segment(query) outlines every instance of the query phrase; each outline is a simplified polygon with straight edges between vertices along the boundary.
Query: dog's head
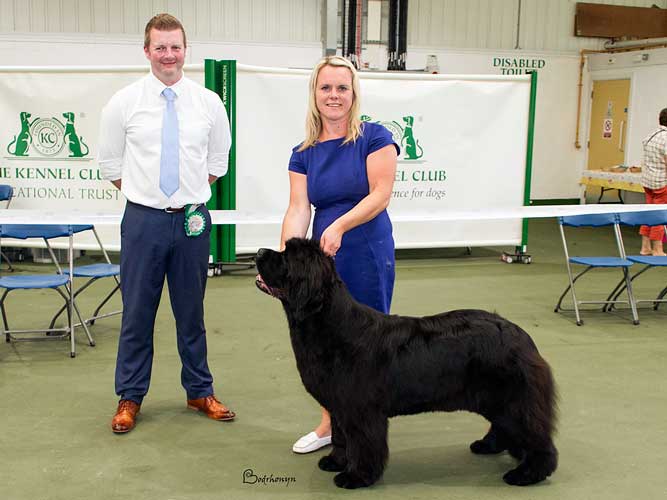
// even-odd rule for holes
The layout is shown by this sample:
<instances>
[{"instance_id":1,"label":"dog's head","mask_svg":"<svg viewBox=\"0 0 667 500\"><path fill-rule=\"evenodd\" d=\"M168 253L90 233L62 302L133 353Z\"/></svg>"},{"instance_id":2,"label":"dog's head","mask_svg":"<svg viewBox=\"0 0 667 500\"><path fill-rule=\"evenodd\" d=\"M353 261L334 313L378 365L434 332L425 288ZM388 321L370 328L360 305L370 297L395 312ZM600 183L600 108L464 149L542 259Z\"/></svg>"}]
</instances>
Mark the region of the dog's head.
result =
<instances>
[{"instance_id":1,"label":"dog's head","mask_svg":"<svg viewBox=\"0 0 667 500\"><path fill-rule=\"evenodd\" d=\"M294 238L287 241L284 252L278 252L268 249L260 249L256 256L256 263L259 273L256 279L256 286L264 292L281 300L293 315L296 321L300 321L321 310L328 295L338 279L333 261L330 257L326 256L319 246L319 242L300 238Z\"/></svg>"}]
</instances>

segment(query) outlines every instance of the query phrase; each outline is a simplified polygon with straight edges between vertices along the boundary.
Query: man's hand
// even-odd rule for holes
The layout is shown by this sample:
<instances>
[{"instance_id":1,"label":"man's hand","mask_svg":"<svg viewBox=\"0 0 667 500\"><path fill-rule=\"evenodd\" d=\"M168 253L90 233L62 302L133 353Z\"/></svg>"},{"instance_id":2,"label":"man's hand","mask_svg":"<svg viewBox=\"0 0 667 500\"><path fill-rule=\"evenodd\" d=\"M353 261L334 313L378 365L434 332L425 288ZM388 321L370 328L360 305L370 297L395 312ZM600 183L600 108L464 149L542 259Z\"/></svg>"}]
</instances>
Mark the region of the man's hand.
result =
<instances>
[{"instance_id":1,"label":"man's hand","mask_svg":"<svg viewBox=\"0 0 667 500\"><path fill-rule=\"evenodd\" d=\"M208 179L209 185L213 184L218 178L219 177L215 176L209 174L208 177Z\"/></svg>"},{"instance_id":2,"label":"man's hand","mask_svg":"<svg viewBox=\"0 0 667 500\"><path fill-rule=\"evenodd\" d=\"M123 179L112 180L111 182L117 189L121 190L122 180Z\"/></svg>"}]
</instances>

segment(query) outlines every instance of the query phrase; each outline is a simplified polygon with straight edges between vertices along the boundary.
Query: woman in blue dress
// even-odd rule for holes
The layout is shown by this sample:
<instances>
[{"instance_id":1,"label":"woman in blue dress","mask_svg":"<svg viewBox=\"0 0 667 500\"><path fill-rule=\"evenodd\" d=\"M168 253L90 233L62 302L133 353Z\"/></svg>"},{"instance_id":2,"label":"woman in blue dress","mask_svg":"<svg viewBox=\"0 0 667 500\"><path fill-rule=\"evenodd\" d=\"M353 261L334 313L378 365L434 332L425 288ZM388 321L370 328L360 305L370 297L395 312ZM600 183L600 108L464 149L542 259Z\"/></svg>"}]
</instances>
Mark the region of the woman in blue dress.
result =
<instances>
[{"instance_id":1,"label":"woman in blue dress","mask_svg":"<svg viewBox=\"0 0 667 500\"><path fill-rule=\"evenodd\" d=\"M385 313L389 313L394 283L394 244L391 224L386 209L391 198L399 149L390 132L379 124L360 121L359 82L355 68L347 59L331 55L319 62L312 72L310 83L309 109L306 120L306 139L294 149L289 163L290 201L282 224L281 249L290 237L305 237L311 220L311 206L315 207L312 237L319 240L323 251L334 258L337 270L353 297L358 301ZM299 439L292 447L295 453L308 453L331 443L331 425L329 413L322 408L322 420L315 430Z\"/></svg>"}]
</instances>

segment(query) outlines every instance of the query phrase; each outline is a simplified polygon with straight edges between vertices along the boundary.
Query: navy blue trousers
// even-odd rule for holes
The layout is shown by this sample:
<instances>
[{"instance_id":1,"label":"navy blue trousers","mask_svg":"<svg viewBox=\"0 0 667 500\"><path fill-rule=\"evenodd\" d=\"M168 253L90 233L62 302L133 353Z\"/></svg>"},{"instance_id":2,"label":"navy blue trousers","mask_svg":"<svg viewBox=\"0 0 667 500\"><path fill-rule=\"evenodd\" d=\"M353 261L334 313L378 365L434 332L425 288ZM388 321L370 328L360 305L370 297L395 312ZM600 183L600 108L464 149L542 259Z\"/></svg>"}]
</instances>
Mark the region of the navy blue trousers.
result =
<instances>
[{"instance_id":1,"label":"navy blue trousers","mask_svg":"<svg viewBox=\"0 0 667 500\"><path fill-rule=\"evenodd\" d=\"M198 208L206 217L206 230L197 237L187 237L184 228L184 213L171 213L128 202L121 225L121 286L123 309L115 376L115 389L120 398L141 403L149 388L154 350L153 339L155 320L165 279L167 279L170 301L176 324L177 344L182 364L181 381L189 400L213 395L212 378L208 365L203 302L207 277L211 220L205 205Z\"/></svg>"}]
</instances>

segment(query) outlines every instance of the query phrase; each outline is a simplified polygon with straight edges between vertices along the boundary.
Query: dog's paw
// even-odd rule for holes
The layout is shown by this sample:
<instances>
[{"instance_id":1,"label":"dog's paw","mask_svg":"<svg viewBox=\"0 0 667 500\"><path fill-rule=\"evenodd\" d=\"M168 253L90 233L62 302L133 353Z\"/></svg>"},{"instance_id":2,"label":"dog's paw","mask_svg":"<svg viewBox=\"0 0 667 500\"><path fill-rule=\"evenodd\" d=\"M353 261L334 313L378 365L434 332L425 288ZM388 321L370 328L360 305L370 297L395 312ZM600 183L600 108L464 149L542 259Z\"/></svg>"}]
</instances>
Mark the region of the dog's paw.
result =
<instances>
[{"instance_id":1,"label":"dog's paw","mask_svg":"<svg viewBox=\"0 0 667 500\"><path fill-rule=\"evenodd\" d=\"M542 473L537 472L525 467L520 466L509 471L503 476L503 479L507 484L517 486L524 486L537 483L546 479L547 475Z\"/></svg>"},{"instance_id":2,"label":"dog's paw","mask_svg":"<svg viewBox=\"0 0 667 500\"><path fill-rule=\"evenodd\" d=\"M483 440L478 440L471 443L470 448L471 452L477 454L497 454L505 450L499 446L494 442L490 442L486 440L482 439Z\"/></svg>"},{"instance_id":3,"label":"dog's paw","mask_svg":"<svg viewBox=\"0 0 667 500\"><path fill-rule=\"evenodd\" d=\"M345 468L345 464L338 461L330 455L328 455L321 458L318 463L318 466L321 470L329 472L342 472Z\"/></svg>"},{"instance_id":4,"label":"dog's paw","mask_svg":"<svg viewBox=\"0 0 667 500\"><path fill-rule=\"evenodd\" d=\"M355 473L345 472L341 472L334 477L334 482L338 487L348 489L353 489L370 486L372 482L363 479Z\"/></svg>"}]
</instances>

